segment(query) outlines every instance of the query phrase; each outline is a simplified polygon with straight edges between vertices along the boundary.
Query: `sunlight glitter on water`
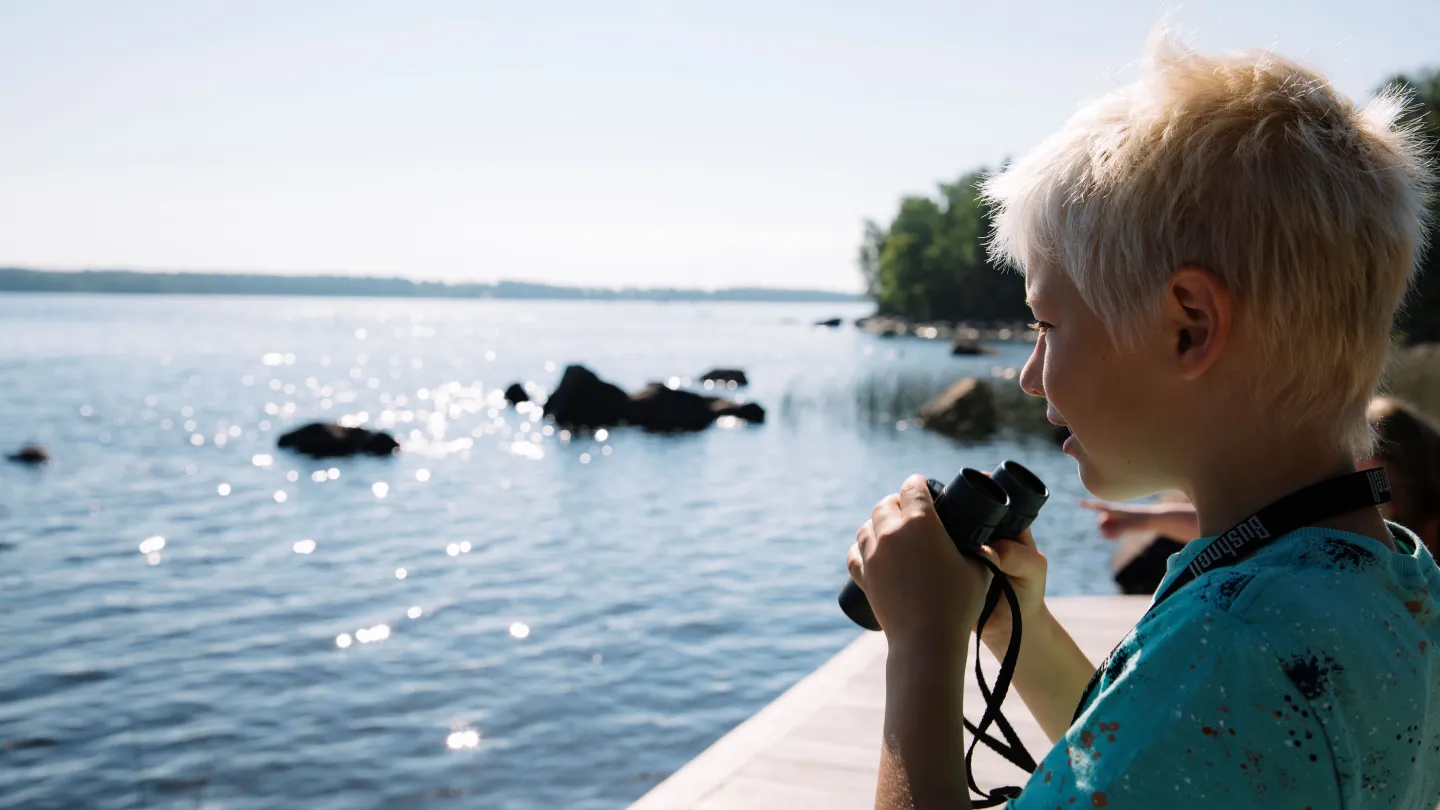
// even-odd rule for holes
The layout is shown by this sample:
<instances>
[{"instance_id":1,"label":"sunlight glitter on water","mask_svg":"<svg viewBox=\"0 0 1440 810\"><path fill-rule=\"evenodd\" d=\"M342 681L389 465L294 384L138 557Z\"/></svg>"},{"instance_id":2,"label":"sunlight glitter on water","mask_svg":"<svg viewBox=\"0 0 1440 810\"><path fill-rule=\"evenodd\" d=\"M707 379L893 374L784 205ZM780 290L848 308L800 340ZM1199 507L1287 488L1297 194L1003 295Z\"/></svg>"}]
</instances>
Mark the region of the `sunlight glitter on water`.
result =
<instances>
[{"instance_id":1,"label":"sunlight glitter on water","mask_svg":"<svg viewBox=\"0 0 1440 810\"><path fill-rule=\"evenodd\" d=\"M390 637L391 631L388 625L384 624L378 624L372 627L357 630L354 638L363 644L368 644L383 641Z\"/></svg>"},{"instance_id":2,"label":"sunlight glitter on water","mask_svg":"<svg viewBox=\"0 0 1440 810\"><path fill-rule=\"evenodd\" d=\"M53 465L41 487L8 478L0 488L0 541L45 534L67 509L104 502L55 541L0 545L0 570L27 571L0 589L8 642L51 671L67 671L77 653L96 661L142 656L180 666L127 666L122 688L87 688L71 701L41 693L21 698L16 736L42 736L78 707L115 720L85 755L86 784L124 798L133 792L134 747L120 721L132 722L148 768L182 780L205 780L207 751L222 760L212 785L165 798L178 806L224 802L222 785L249 779L259 806L283 796L322 796L345 806L392 801L444 786L484 789L482 803L509 807L624 807L643 791L631 778L610 778L614 761L663 761L677 745L699 750L733 724L737 704L760 706L847 641L852 630L834 617L831 556L790 538L839 538L908 472L955 467L955 447L888 430L881 439L810 415L830 397L848 405L854 394L839 376L860 352L863 335L766 326L781 310L735 308L731 333L689 332L691 307L560 307L533 333L508 328L509 304L405 302L403 307L446 313L449 325L426 348L390 341L395 326L335 313L403 306L392 302L166 298L92 307L48 330L96 331L84 386L69 385L47 356L21 368L19 389L0 392L0 409L20 414L73 463ZM773 407L788 390L813 409L764 427L678 437L653 436L628 426L571 435L543 418L540 403L566 363L582 360L626 389L721 364L753 366L756 400ZM361 412L393 418L403 449L393 457L311 461L276 447L277 436L305 422ZM78 780L54 779L50 757L15 763L37 805L89 806ZM743 583L717 582L703 552L715 535L764 513L752 532L728 533L727 546L758 561ZM96 411L79 441L114 430L115 447L87 455L63 439L84 400ZM225 705L243 706L249 728L196 755L186 746L232 718ZM785 611L785 621L708 623L736 601ZM165 370L155 362L181 313L196 341ZM795 510L783 482L814 479L824 510ZM93 616L90 607L110 598L142 606L145 632L132 633L133 615ZM170 539L152 571L133 537L167 532ZM118 320L145 352L117 360L110 336ZM632 729L636 714L664 715L676 723L656 735ZM24 607L75 588L70 614ZM935 377L974 372L940 346ZM1106 576L1105 559L1069 556L1065 567ZM519 381L536 403L507 407L501 392ZM537 462L511 452L508 442L528 442L546 454ZM97 628L59 646L77 615ZM362 345L370 356L357 383L347 376ZM296 542L323 537L327 550L298 553ZM297 322L290 315L313 305L331 314ZM416 740L434 747L425 763L411 757ZM738 634L754 635L741 655L727 641ZM266 351L280 354L274 368L258 362ZM118 548L120 576L105 568ZM419 352L425 371L409 371ZM371 488L388 483L384 501Z\"/></svg>"},{"instance_id":3,"label":"sunlight glitter on water","mask_svg":"<svg viewBox=\"0 0 1440 810\"><path fill-rule=\"evenodd\" d=\"M452 732L446 740L446 746L452 750L471 749L477 747L481 738L479 732L471 729Z\"/></svg>"}]
</instances>

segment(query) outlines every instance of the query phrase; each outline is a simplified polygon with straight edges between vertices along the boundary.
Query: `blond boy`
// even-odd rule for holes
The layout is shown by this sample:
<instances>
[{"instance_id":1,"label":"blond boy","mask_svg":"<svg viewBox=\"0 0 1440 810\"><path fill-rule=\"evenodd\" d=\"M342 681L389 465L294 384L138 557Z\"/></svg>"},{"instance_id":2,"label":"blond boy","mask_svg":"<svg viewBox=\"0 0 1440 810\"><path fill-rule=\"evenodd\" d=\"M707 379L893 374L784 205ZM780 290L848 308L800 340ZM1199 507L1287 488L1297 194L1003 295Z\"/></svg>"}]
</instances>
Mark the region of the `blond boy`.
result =
<instances>
[{"instance_id":1,"label":"blond boy","mask_svg":"<svg viewBox=\"0 0 1440 810\"><path fill-rule=\"evenodd\" d=\"M1440 628L1435 616L1440 570L1413 533L1384 521L1375 504L1313 496L1317 482L1332 482L1354 497L1383 498L1383 481L1351 473L1374 441L1364 415L1388 352L1391 326L1425 239L1425 198L1432 178L1415 136L1395 125L1403 100L1387 95L1356 108L1314 72L1268 52L1203 56L1160 34L1150 44L1139 81L1088 105L1034 152L989 180L985 191L997 210L993 250L1021 270L1040 334L1020 381L1027 393L1046 398L1051 420L1073 430L1066 446L1088 491L1111 501L1178 489L1195 504L1202 538L1171 558L1164 595L1097 672L1043 605L1045 562L1030 536L994 543L989 553L1020 591L1024 633L1015 687L1055 745L1012 806L1019 808L1434 808L1440 789ZM967 808L960 681L989 574L953 550L919 476L877 506L847 560L888 637L886 717L876 808ZM1301 491L1310 518L1268 537L1266 506ZM1209 541L1247 524L1243 539L1263 538L1224 560ZM1003 651L1010 621L1003 606L982 640Z\"/></svg>"}]
</instances>

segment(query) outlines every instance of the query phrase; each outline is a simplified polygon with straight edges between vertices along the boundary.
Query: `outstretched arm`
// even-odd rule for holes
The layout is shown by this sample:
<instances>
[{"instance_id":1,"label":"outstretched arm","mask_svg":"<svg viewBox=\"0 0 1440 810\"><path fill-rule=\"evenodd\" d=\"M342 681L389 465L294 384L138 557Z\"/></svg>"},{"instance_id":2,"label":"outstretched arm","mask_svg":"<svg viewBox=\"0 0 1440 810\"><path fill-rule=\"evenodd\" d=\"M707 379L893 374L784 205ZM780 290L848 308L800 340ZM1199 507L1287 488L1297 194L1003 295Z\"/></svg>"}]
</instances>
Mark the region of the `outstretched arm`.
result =
<instances>
[{"instance_id":1,"label":"outstretched arm","mask_svg":"<svg viewBox=\"0 0 1440 810\"><path fill-rule=\"evenodd\" d=\"M1146 504L1141 505L1113 503L1089 500L1082 500L1079 505L1099 513L1098 528L1103 537L1112 541L1129 531L1149 531L1169 537L1181 543L1187 543L1200 537L1198 521L1194 507L1188 503Z\"/></svg>"}]
</instances>

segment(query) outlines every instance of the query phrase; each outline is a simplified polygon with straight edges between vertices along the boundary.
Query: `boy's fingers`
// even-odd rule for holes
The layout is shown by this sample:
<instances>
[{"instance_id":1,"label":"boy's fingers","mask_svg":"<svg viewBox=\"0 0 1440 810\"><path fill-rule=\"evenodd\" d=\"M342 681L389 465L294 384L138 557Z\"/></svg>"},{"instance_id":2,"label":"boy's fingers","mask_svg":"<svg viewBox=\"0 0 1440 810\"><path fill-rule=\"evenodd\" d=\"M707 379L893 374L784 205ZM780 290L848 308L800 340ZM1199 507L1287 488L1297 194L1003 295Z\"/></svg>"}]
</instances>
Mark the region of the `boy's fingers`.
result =
<instances>
[{"instance_id":1,"label":"boy's fingers","mask_svg":"<svg viewBox=\"0 0 1440 810\"><path fill-rule=\"evenodd\" d=\"M981 556L990 561L1003 571L1005 570L1001 559L995 547L991 545L981 545L978 550Z\"/></svg>"},{"instance_id":2,"label":"boy's fingers","mask_svg":"<svg viewBox=\"0 0 1440 810\"><path fill-rule=\"evenodd\" d=\"M992 543L996 541L1002 541L1035 548L1036 546L1031 530L1028 528L1022 531L1018 537L1012 538L996 538Z\"/></svg>"},{"instance_id":3,"label":"boy's fingers","mask_svg":"<svg viewBox=\"0 0 1440 810\"><path fill-rule=\"evenodd\" d=\"M899 499L903 510L908 514L917 514L932 510L934 506L926 478L920 474L915 474L906 478L899 493Z\"/></svg>"},{"instance_id":4,"label":"boy's fingers","mask_svg":"<svg viewBox=\"0 0 1440 810\"><path fill-rule=\"evenodd\" d=\"M901 497L895 494L885 496L872 510L871 520L872 524L878 524L883 523L886 517L892 513L901 511Z\"/></svg>"},{"instance_id":5,"label":"boy's fingers","mask_svg":"<svg viewBox=\"0 0 1440 810\"><path fill-rule=\"evenodd\" d=\"M1042 557L1033 545L1026 545L1017 541L999 540L980 548L982 555L993 562L1000 570L1008 575L1021 575L1033 573L1034 566Z\"/></svg>"},{"instance_id":6,"label":"boy's fingers","mask_svg":"<svg viewBox=\"0 0 1440 810\"><path fill-rule=\"evenodd\" d=\"M863 561L858 544L852 544L847 551L847 568L853 580L863 589L864 585L863 578Z\"/></svg>"}]
</instances>

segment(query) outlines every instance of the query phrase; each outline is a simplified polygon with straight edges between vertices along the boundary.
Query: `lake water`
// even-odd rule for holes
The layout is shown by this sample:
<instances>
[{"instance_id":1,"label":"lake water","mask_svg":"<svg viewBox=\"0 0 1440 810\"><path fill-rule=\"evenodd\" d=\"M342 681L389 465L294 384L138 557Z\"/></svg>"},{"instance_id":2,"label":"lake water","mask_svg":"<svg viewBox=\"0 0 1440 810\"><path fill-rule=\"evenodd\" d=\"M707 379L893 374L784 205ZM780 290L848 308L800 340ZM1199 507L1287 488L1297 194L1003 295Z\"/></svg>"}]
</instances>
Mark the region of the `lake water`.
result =
<instances>
[{"instance_id":1,"label":"lake water","mask_svg":"<svg viewBox=\"0 0 1440 810\"><path fill-rule=\"evenodd\" d=\"M0 808L622 808L857 636L835 605L845 550L873 504L914 471L947 480L962 464L986 468L1015 457L1046 478L1054 497L1034 528L1051 561L1051 594L1110 593L1106 548L1075 501L1083 495L1071 461L1045 440L966 445L925 433L858 401L857 387L930 386L1023 363L1028 345L1000 345L994 357L952 358L944 344L809 327L817 317L863 315L865 305L587 303L0 295L0 450L38 440L56 460L41 470L0 463ZM581 362L628 389L725 365L747 369L753 386L739 392L769 409L766 424L667 437L623 429L567 441L512 410L495 408L497 392L516 380L550 389L567 363ZM362 416L406 441L398 457L314 462L275 450L278 432L304 421Z\"/></svg>"}]
</instances>

